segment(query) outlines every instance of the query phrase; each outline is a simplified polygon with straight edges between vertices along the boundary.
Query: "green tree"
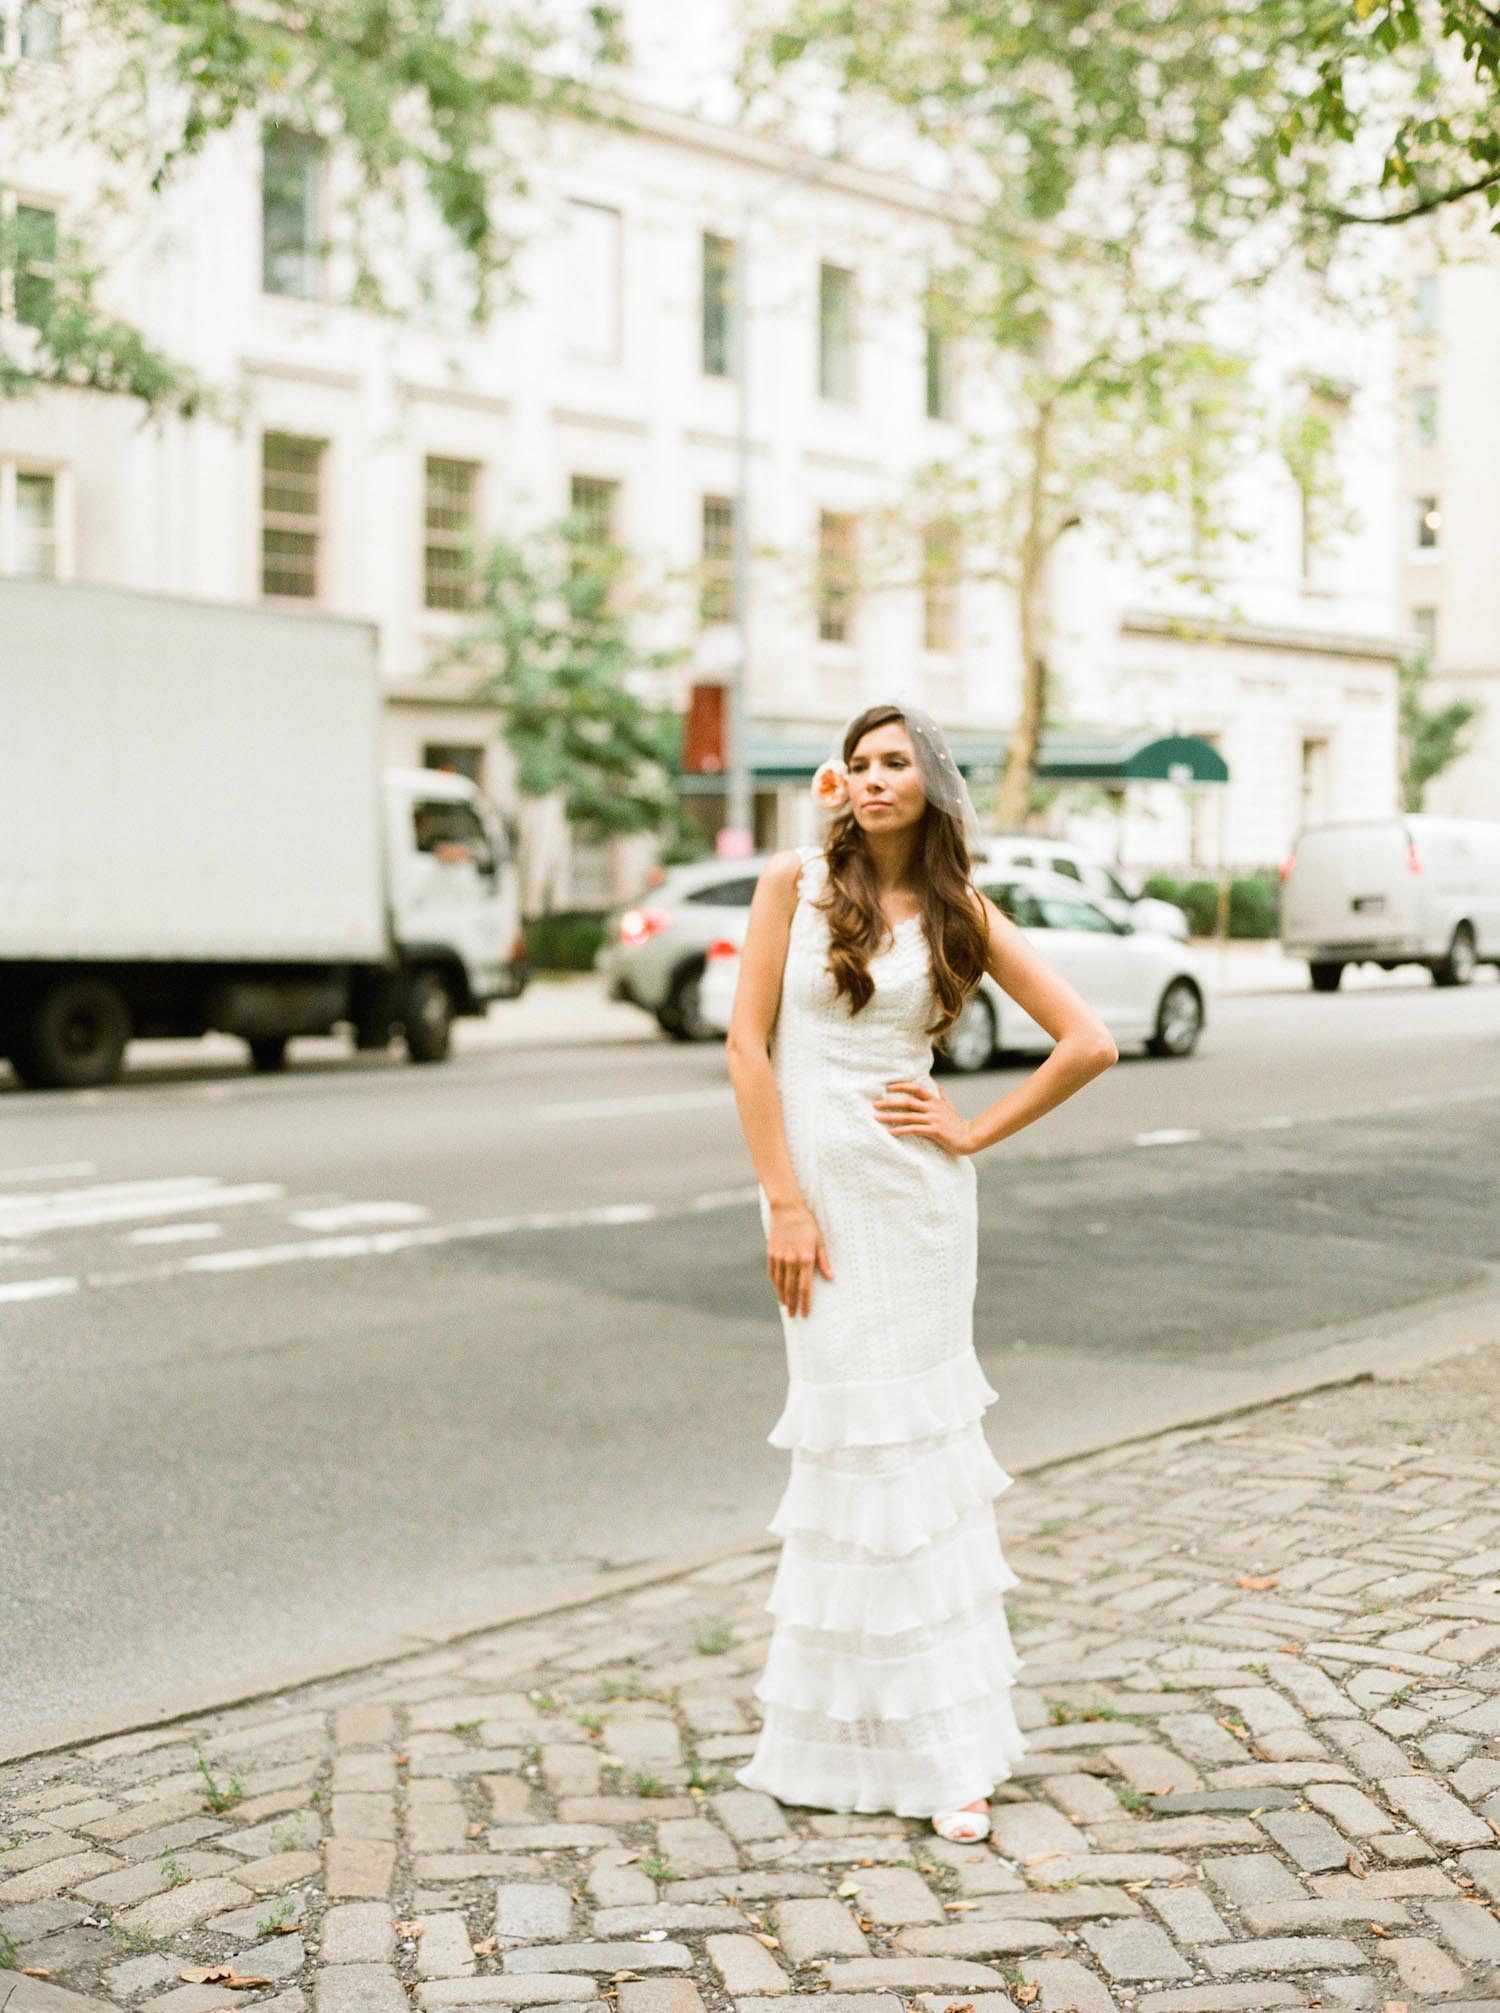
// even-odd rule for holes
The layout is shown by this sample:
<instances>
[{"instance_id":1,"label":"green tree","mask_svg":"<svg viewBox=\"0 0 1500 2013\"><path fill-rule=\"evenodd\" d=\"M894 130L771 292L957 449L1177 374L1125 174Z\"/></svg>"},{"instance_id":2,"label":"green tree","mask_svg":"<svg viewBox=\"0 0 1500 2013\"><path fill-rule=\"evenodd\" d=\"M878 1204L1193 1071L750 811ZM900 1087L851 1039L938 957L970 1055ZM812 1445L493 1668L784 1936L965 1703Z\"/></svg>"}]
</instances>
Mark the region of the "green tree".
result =
<instances>
[{"instance_id":1,"label":"green tree","mask_svg":"<svg viewBox=\"0 0 1500 2013\"><path fill-rule=\"evenodd\" d=\"M62 59L50 78L40 66L0 61L0 108L7 146L17 155L61 146L98 165L99 185L89 208L101 232L147 190L158 194L216 137L249 120L275 121L331 143L353 174L341 222L354 267L353 297L370 307L387 305L391 231L419 203L437 218L466 263L476 318L484 315L516 249L507 205L524 194L539 124L564 112L588 113L591 77L623 54L615 9L602 3L585 7L565 37L544 8L517 4L454 6L445 0L257 0L60 0ZM68 243L58 248L56 293L36 336L13 338L0 369L0 396L15 396L37 382L85 384L138 397L151 409L200 410L204 391L196 377L98 304L99 245Z\"/></svg>"},{"instance_id":2,"label":"green tree","mask_svg":"<svg viewBox=\"0 0 1500 2013\"><path fill-rule=\"evenodd\" d=\"M1421 812L1427 785L1465 752L1465 731L1479 716L1482 708L1468 701L1456 700L1430 710L1424 696L1431 676L1430 663L1425 653L1405 658L1398 667L1400 789L1404 811Z\"/></svg>"},{"instance_id":3,"label":"green tree","mask_svg":"<svg viewBox=\"0 0 1500 2013\"><path fill-rule=\"evenodd\" d=\"M518 787L526 798L560 797L569 823L591 838L638 831L681 837L681 808L675 781L682 722L673 710L650 703L641 689L676 659L674 653L642 650L633 640L630 615L623 602L625 560L617 548L597 542L587 521L580 516L521 540L498 539L478 559L471 621L455 652L481 674L474 694L497 705L503 734L515 759Z\"/></svg>"}]
</instances>

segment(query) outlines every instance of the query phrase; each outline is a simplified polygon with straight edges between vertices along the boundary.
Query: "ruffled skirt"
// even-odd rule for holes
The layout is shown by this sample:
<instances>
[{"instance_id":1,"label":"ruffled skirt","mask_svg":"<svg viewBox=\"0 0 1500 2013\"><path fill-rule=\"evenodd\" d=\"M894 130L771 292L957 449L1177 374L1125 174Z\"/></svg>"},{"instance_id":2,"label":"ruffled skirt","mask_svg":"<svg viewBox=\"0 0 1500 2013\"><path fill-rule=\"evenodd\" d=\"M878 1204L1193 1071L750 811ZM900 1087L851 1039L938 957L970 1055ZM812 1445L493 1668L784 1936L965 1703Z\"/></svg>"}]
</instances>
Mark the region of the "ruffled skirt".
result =
<instances>
[{"instance_id":1,"label":"ruffled skirt","mask_svg":"<svg viewBox=\"0 0 1500 2013\"><path fill-rule=\"evenodd\" d=\"M1025 1747L1009 1698L1018 1667L1004 1611L1004 1593L1016 1583L1002 1556L992 1505L1009 1480L984 1439L981 1414L996 1399L970 1344L951 1357L907 1377L817 1385L794 1377L770 1442L791 1450L791 1476L769 1527L784 1543L767 1604L775 1620L764 1671L755 1689L764 1714L759 1740L737 1781L788 1803L842 1811L927 1816L976 1800L1008 1776Z\"/></svg>"}]
</instances>

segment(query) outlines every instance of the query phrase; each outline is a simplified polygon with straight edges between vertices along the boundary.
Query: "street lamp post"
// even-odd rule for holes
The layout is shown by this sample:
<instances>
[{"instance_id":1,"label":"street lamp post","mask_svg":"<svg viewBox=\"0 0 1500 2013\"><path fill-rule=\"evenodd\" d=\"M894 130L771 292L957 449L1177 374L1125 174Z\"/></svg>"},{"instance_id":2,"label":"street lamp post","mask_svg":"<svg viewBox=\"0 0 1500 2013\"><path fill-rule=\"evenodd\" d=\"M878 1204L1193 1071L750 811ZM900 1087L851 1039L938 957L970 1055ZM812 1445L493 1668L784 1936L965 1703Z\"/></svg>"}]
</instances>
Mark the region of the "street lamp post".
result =
<instances>
[{"instance_id":1,"label":"street lamp post","mask_svg":"<svg viewBox=\"0 0 1500 2013\"><path fill-rule=\"evenodd\" d=\"M751 234L755 218L790 187L818 179L837 161L837 152L831 157L816 157L781 175L760 195L748 197L742 206L732 271L730 340L737 390L732 589L736 658L728 688L725 724L725 825L719 836L718 849L724 855L742 856L754 849L753 784L750 765L748 692L751 624L751 558L750 519L751 407L749 321Z\"/></svg>"}]
</instances>

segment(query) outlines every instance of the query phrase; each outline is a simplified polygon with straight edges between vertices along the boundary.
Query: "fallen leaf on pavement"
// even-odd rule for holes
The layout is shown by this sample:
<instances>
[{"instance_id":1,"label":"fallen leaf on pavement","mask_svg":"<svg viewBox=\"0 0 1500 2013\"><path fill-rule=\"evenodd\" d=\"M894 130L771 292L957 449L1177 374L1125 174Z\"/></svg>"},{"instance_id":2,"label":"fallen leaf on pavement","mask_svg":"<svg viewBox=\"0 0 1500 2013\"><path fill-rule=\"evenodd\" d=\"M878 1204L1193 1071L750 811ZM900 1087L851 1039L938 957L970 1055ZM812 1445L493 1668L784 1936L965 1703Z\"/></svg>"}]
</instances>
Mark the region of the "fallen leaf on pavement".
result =
<instances>
[{"instance_id":1,"label":"fallen leaf on pavement","mask_svg":"<svg viewBox=\"0 0 1500 2013\"><path fill-rule=\"evenodd\" d=\"M611 1974L610 1982L615 1983L630 1981L638 1981L642 1975L630 1969L623 1969Z\"/></svg>"},{"instance_id":2,"label":"fallen leaf on pavement","mask_svg":"<svg viewBox=\"0 0 1500 2013\"><path fill-rule=\"evenodd\" d=\"M1383 1939L1389 1938L1391 1932L1387 1928L1376 1922L1371 1921L1368 1926L1372 1934Z\"/></svg>"},{"instance_id":3,"label":"fallen leaf on pavement","mask_svg":"<svg viewBox=\"0 0 1500 2013\"><path fill-rule=\"evenodd\" d=\"M1366 1863L1358 1851L1350 1849L1346 1862L1348 1872L1357 1878L1362 1879L1366 1877L1367 1869Z\"/></svg>"},{"instance_id":4,"label":"fallen leaf on pavement","mask_svg":"<svg viewBox=\"0 0 1500 2013\"><path fill-rule=\"evenodd\" d=\"M498 1939L492 1936L472 1946L475 1956L487 1956L493 1954L498 1946Z\"/></svg>"},{"instance_id":5,"label":"fallen leaf on pavement","mask_svg":"<svg viewBox=\"0 0 1500 2013\"><path fill-rule=\"evenodd\" d=\"M188 1967L181 1970L178 1976L190 1983L211 1983L220 1984L232 1990L267 1987L273 1981L260 1975L243 1975L236 1972L231 1964L222 1963L217 1965L202 1967Z\"/></svg>"},{"instance_id":6,"label":"fallen leaf on pavement","mask_svg":"<svg viewBox=\"0 0 1500 2013\"><path fill-rule=\"evenodd\" d=\"M399 1937L414 1940L420 1938L425 1931L420 1921L412 1920L398 1920L393 1924L395 1933Z\"/></svg>"},{"instance_id":7,"label":"fallen leaf on pavement","mask_svg":"<svg viewBox=\"0 0 1500 2013\"><path fill-rule=\"evenodd\" d=\"M846 1881L837 1887L836 1894L842 1898L849 1898L855 1896L861 1891L859 1883L852 1881Z\"/></svg>"},{"instance_id":8,"label":"fallen leaf on pavement","mask_svg":"<svg viewBox=\"0 0 1500 2013\"><path fill-rule=\"evenodd\" d=\"M1234 1581L1237 1588L1260 1591L1274 1588L1280 1583L1277 1575L1241 1575Z\"/></svg>"},{"instance_id":9,"label":"fallen leaf on pavement","mask_svg":"<svg viewBox=\"0 0 1500 2013\"><path fill-rule=\"evenodd\" d=\"M1301 1642L1290 1642L1277 1646L1277 1653L1293 1655L1300 1654L1302 1647Z\"/></svg>"},{"instance_id":10,"label":"fallen leaf on pavement","mask_svg":"<svg viewBox=\"0 0 1500 2013\"><path fill-rule=\"evenodd\" d=\"M1034 2005L1040 1996L1040 1985L1035 1983L1029 1983L1013 1988L1012 1995L1018 2005L1025 2006Z\"/></svg>"},{"instance_id":11,"label":"fallen leaf on pavement","mask_svg":"<svg viewBox=\"0 0 1500 2013\"><path fill-rule=\"evenodd\" d=\"M1061 1849L1052 1849L1025 1856L1022 1864L1029 1866L1069 1855Z\"/></svg>"},{"instance_id":12,"label":"fallen leaf on pavement","mask_svg":"<svg viewBox=\"0 0 1500 2013\"><path fill-rule=\"evenodd\" d=\"M979 1903L972 1900L948 1900L943 1903L944 1908L951 1912L961 1912L973 1910L979 1907Z\"/></svg>"},{"instance_id":13,"label":"fallen leaf on pavement","mask_svg":"<svg viewBox=\"0 0 1500 2013\"><path fill-rule=\"evenodd\" d=\"M779 1939L764 1931L754 1932L756 1939L769 1949L776 1949L780 1947Z\"/></svg>"},{"instance_id":14,"label":"fallen leaf on pavement","mask_svg":"<svg viewBox=\"0 0 1500 2013\"><path fill-rule=\"evenodd\" d=\"M973 2001L951 2001L943 2008L943 2013L974 2013Z\"/></svg>"},{"instance_id":15,"label":"fallen leaf on pavement","mask_svg":"<svg viewBox=\"0 0 1500 2013\"><path fill-rule=\"evenodd\" d=\"M20 1967L22 1975L43 1979L51 1978L54 1974L51 1968L44 1967Z\"/></svg>"}]
</instances>

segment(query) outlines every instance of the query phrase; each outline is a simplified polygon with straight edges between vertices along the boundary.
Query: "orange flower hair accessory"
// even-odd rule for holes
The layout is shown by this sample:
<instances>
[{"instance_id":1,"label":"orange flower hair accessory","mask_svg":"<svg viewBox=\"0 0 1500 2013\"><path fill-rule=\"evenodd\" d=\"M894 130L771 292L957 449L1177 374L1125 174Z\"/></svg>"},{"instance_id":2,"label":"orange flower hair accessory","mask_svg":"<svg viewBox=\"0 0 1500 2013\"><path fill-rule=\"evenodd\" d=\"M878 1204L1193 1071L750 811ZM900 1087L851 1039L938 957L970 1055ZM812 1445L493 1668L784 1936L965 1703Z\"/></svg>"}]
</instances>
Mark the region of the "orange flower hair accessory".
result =
<instances>
[{"instance_id":1,"label":"orange flower hair accessory","mask_svg":"<svg viewBox=\"0 0 1500 2013\"><path fill-rule=\"evenodd\" d=\"M823 762L811 780L811 792L815 800L825 811L834 812L844 807L849 798L847 766L840 758Z\"/></svg>"}]
</instances>

